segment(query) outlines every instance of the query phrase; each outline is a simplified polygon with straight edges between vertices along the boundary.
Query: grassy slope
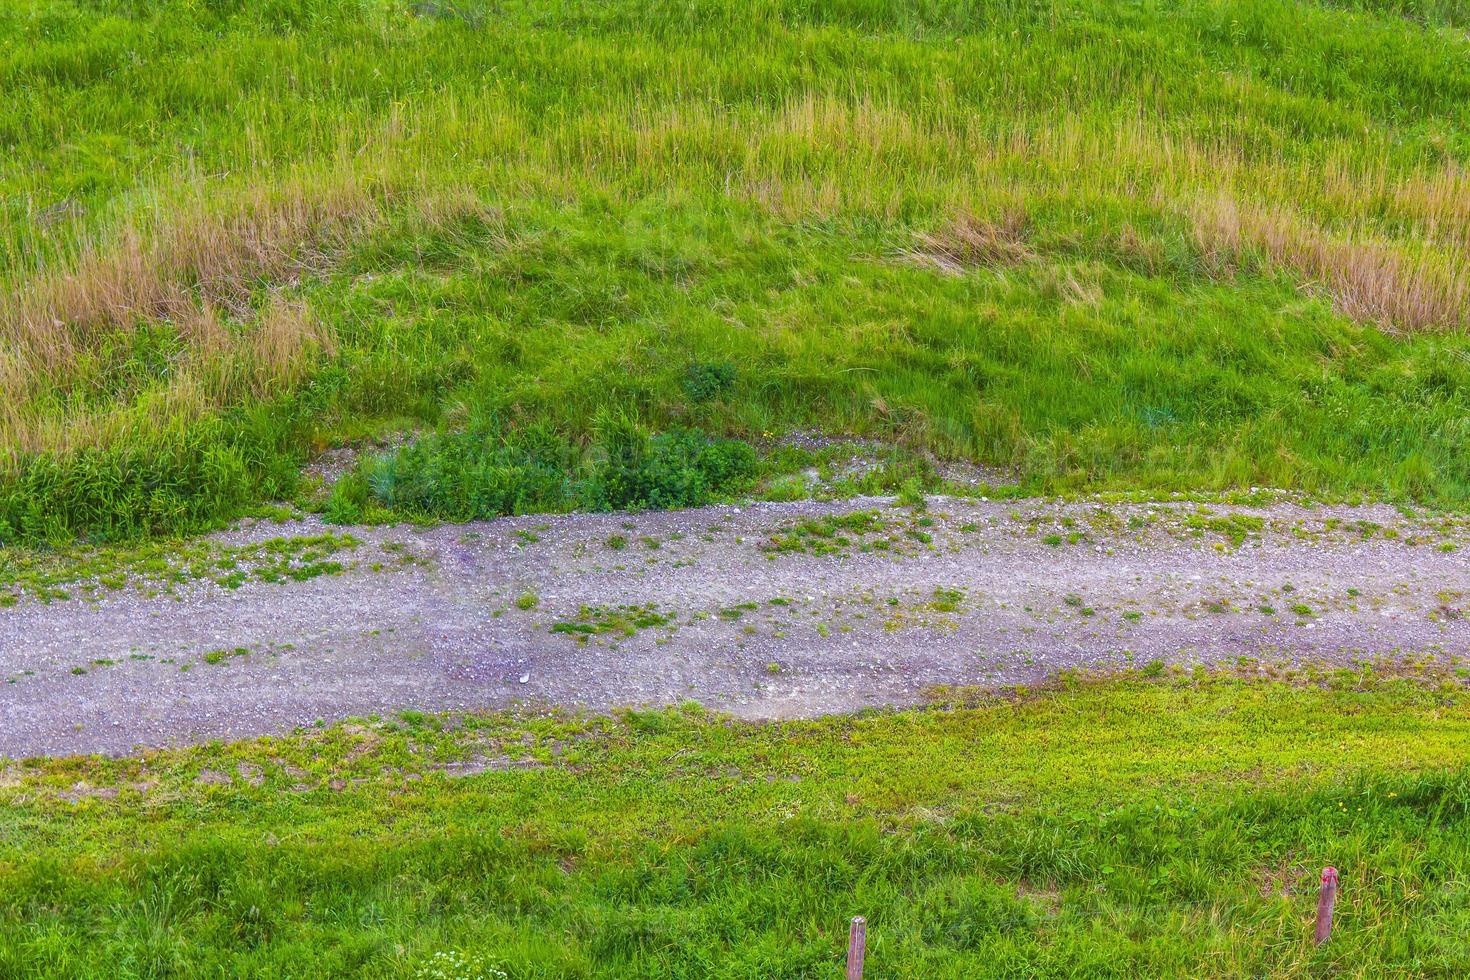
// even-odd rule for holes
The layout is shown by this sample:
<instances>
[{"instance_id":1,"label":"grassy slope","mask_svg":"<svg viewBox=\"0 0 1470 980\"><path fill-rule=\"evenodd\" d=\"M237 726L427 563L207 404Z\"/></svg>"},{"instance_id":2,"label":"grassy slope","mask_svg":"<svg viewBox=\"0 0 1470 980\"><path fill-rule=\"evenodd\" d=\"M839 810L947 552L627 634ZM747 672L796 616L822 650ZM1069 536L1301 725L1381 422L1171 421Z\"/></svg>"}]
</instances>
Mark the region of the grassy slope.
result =
<instances>
[{"instance_id":1,"label":"grassy slope","mask_svg":"<svg viewBox=\"0 0 1470 980\"><path fill-rule=\"evenodd\" d=\"M1104 975L1458 975L1466 970L1470 708L1464 688L1342 674L1313 685L1203 678L1085 684L990 705L769 725L736 724L692 712L633 714L614 720L470 715L447 728L425 716L117 761L84 759L17 765L0 775L0 971L8 975L149 976L411 975L436 952L454 950L499 961L515 976L833 976L851 914L870 917L871 976ZM1308 942L1317 871L1330 862L1342 870L1343 894L1332 944L1316 950ZM543 765L448 779L441 767L464 757L539 760Z\"/></svg>"},{"instance_id":2,"label":"grassy slope","mask_svg":"<svg viewBox=\"0 0 1470 980\"><path fill-rule=\"evenodd\" d=\"M494 409L516 420L547 419L580 438L598 407L634 409L657 428L683 422L750 437L799 425L874 434L1016 470L1031 490L1225 488L1265 484L1462 504L1465 494L1467 257L1470 72L1461 6L1453 3L975 3L785 2L424 4L362 3L73 4L36 0L0 12L0 272L15 292L0 313L10 343L0 361L0 446L9 461L0 507L12 538L123 537L206 525L262 497L287 493L307 447L410 424L456 424ZM732 394L713 405L690 404L676 380L690 359L731 360L743 369ZM958 259L953 276L917 250Z\"/></svg>"}]
</instances>

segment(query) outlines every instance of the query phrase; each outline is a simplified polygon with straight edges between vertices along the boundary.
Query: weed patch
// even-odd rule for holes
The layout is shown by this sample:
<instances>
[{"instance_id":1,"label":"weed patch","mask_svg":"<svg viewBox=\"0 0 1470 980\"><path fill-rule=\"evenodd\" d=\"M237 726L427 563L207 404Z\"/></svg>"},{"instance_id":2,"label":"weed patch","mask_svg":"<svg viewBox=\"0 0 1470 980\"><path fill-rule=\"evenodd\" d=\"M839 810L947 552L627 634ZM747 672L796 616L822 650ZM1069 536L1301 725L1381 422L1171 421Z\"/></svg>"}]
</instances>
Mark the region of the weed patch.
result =
<instances>
[{"instance_id":1,"label":"weed patch","mask_svg":"<svg viewBox=\"0 0 1470 980\"><path fill-rule=\"evenodd\" d=\"M674 623L675 615L670 612L662 612L653 604L641 605L597 606L582 606L574 619L557 622L551 628L551 633L571 636L584 644L590 638L608 634L630 638L643 630L668 626Z\"/></svg>"},{"instance_id":2,"label":"weed patch","mask_svg":"<svg viewBox=\"0 0 1470 980\"><path fill-rule=\"evenodd\" d=\"M755 452L746 442L713 439L693 430L651 435L636 424L618 418L600 425L591 448L585 452L564 436L544 426L517 429L486 421L463 433L429 435L392 453L363 461L357 470L337 483L325 512L334 521L353 522L400 513L411 517L466 521L512 514L580 509L599 511L699 506L748 487L756 470ZM627 543L621 535L608 539L614 551Z\"/></svg>"},{"instance_id":3,"label":"weed patch","mask_svg":"<svg viewBox=\"0 0 1470 980\"><path fill-rule=\"evenodd\" d=\"M231 590L250 582L277 584L339 574L346 568L338 558L357 549L361 541L348 534L328 533L272 538L246 545L226 545L207 539L191 541L156 541L136 545L95 547L71 546L54 550L12 548L0 550L0 596L11 596L10 606L24 594L43 602L71 599L75 593L90 599L131 587L147 595L170 593L193 582L207 581Z\"/></svg>"},{"instance_id":4,"label":"weed patch","mask_svg":"<svg viewBox=\"0 0 1470 980\"><path fill-rule=\"evenodd\" d=\"M871 510L860 510L841 515L824 515L818 518L803 518L786 530L774 534L760 548L769 554L793 553L797 554L842 555L855 546L860 550L885 550L892 545L891 539L878 537L888 526L878 512Z\"/></svg>"}]
</instances>

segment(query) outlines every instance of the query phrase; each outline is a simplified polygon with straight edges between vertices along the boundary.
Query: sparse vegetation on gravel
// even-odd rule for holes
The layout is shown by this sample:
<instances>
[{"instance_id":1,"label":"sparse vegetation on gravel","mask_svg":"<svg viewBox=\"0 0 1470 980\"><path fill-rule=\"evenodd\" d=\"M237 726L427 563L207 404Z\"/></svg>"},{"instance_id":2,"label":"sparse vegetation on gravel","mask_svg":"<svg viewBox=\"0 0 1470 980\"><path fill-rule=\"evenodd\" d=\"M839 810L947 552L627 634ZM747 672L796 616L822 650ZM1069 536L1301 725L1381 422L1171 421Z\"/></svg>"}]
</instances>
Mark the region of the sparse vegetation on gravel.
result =
<instances>
[{"instance_id":1,"label":"sparse vegetation on gravel","mask_svg":"<svg viewBox=\"0 0 1470 980\"><path fill-rule=\"evenodd\" d=\"M866 536L879 534L889 526L877 512L870 510L859 510L844 514L823 516L819 518L805 518L794 523L790 528L773 535L761 548L773 554L788 553L810 553L818 555L835 555L847 553L847 549L856 547L860 550L888 550L895 541L890 536L870 539Z\"/></svg>"},{"instance_id":2,"label":"sparse vegetation on gravel","mask_svg":"<svg viewBox=\"0 0 1470 980\"><path fill-rule=\"evenodd\" d=\"M555 622L550 629L552 633L569 635L584 643L592 637L608 634L624 637L633 637L641 630L668 626L674 623L675 617L671 611L661 611L654 603L639 605L626 604L615 606L582 606L573 619Z\"/></svg>"},{"instance_id":3,"label":"sparse vegetation on gravel","mask_svg":"<svg viewBox=\"0 0 1470 980\"><path fill-rule=\"evenodd\" d=\"M77 596L92 599L132 587L150 595L173 592L193 582L208 581L232 590L248 582L280 583L338 574L345 568L339 558L355 550L360 541L349 533L325 533L274 537L250 544L231 545L207 538L195 541L161 540L132 545L95 547L75 546L44 550L0 547L0 607L11 606L26 595L45 603Z\"/></svg>"}]
</instances>

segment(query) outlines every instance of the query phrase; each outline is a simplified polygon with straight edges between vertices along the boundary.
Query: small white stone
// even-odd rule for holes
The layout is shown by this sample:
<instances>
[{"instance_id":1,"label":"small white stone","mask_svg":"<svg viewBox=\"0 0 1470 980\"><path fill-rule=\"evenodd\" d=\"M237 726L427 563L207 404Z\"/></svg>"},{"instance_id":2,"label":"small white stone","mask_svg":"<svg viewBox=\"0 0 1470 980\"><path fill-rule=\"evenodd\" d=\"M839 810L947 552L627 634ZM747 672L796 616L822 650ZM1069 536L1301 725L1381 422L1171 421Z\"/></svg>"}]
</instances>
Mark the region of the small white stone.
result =
<instances>
[{"instance_id":1,"label":"small white stone","mask_svg":"<svg viewBox=\"0 0 1470 980\"><path fill-rule=\"evenodd\" d=\"M519 683L524 684L528 683L529 679L529 673L525 674L522 674L519 679Z\"/></svg>"}]
</instances>

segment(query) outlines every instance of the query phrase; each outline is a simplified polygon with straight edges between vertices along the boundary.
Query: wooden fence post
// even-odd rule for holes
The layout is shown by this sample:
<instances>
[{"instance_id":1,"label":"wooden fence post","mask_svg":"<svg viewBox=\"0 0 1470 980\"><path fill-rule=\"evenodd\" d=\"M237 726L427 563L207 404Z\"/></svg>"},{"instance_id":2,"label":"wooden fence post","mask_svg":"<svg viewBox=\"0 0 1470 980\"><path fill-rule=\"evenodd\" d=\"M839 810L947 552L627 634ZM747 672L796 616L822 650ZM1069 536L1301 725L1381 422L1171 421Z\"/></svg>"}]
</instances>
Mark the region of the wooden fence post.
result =
<instances>
[{"instance_id":1,"label":"wooden fence post","mask_svg":"<svg viewBox=\"0 0 1470 980\"><path fill-rule=\"evenodd\" d=\"M1314 938L1316 944L1320 945L1328 939L1331 933L1334 907L1338 889L1338 874L1336 869L1329 866L1322 870Z\"/></svg>"},{"instance_id":2,"label":"wooden fence post","mask_svg":"<svg viewBox=\"0 0 1470 980\"><path fill-rule=\"evenodd\" d=\"M846 980L861 980L864 966L866 931L866 922L864 917L856 916L851 921L849 941L847 957Z\"/></svg>"}]
</instances>

